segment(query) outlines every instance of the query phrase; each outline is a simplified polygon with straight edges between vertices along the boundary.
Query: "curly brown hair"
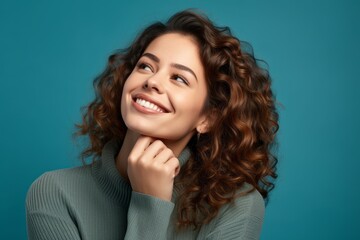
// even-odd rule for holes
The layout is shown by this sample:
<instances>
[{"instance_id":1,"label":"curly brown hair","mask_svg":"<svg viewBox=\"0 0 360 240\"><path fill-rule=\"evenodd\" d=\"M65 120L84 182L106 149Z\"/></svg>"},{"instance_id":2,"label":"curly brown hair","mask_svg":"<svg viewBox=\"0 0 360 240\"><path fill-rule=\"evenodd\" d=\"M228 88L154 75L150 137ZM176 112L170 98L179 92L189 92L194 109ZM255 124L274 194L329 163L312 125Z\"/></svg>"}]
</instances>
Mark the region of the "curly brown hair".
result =
<instances>
[{"instance_id":1,"label":"curly brown hair","mask_svg":"<svg viewBox=\"0 0 360 240\"><path fill-rule=\"evenodd\" d=\"M192 153L190 158L182 168L180 173L176 180L176 185L180 184L182 190L177 202L179 228L192 226L196 228L211 221L217 214L221 206L234 200L238 195L236 191L246 183L252 185L252 189L240 194L246 194L256 189L266 199L269 193L274 187L273 180L277 177L276 170L277 159L271 151L275 141L275 136L278 129L278 116L275 105L275 98L271 89L271 80L268 72L261 67L251 51L245 51L243 46L248 46L232 35L228 27L217 27L205 16L192 10L186 10L173 15L166 23L156 22L145 29L127 49L118 51L109 57L107 66L104 72L94 80L96 95L95 99L86 107L81 124L75 126L79 129L74 135L88 135L91 144L81 153L82 160L92 155L95 161L100 158L102 149L107 142L114 138L122 142L125 136L127 129L120 112L120 103L122 90L125 82L148 45L156 38L167 33L178 33L194 37L199 45L200 55L205 71L208 96L204 108L212 116L208 131L199 138L195 136L189 141L188 146Z\"/></svg>"}]
</instances>

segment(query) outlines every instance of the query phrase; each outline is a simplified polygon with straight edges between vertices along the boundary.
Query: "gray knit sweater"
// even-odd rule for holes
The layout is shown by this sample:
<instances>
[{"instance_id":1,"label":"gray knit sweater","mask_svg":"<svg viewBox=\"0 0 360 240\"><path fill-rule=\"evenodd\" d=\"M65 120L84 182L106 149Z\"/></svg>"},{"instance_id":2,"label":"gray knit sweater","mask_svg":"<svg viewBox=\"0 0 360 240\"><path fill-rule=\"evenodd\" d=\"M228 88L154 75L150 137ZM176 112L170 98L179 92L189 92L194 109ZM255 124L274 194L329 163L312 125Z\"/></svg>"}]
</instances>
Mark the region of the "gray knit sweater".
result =
<instances>
[{"instance_id":1,"label":"gray knit sweater","mask_svg":"<svg viewBox=\"0 0 360 240\"><path fill-rule=\"evenodd\" d=\"M119 150L119 144L115 141L111 141L104 146L101 159L93 164L75 168L59 170L45 173L34 182L29 190L26 201L28 237L32 240L48 240L52 239L71 240L81 239L86 240L117 240L122 239L133 240L152 239L156 240L167 239L219 239L223 240L232 239L259 239L264 213L264 202L262 196L256 191L236 199L234 203L223 206L216 218L206 225L197 230L190 229L179 231L175 230L176 215L175 204L178 192L175 187L173 194L173 202L166 201L144 194L133 192L128 182L122 178L115 166L115 157ZM190 151L186 148L179 156L180 166L190 157ZM248 189L250 185L245 185L240 191Z\"/></svg>"}]
</instances>

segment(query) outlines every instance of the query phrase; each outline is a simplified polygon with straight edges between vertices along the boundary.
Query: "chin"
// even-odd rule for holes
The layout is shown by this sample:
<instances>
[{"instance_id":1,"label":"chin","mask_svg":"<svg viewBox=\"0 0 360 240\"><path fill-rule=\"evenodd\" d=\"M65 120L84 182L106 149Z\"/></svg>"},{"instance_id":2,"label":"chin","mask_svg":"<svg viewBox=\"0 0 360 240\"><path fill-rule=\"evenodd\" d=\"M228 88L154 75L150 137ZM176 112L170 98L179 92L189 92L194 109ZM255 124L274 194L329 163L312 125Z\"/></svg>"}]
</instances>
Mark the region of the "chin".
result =
<instances>
[{"instance_id":1,"label":"chin","mask_svg":"<svg viewBox=\"0 0 360 240\"><path fill-rule=\"evenodd\" d=\"M135 133L141 135L157 138L159 138L159 136L154 135L154 131L152 130L142 128L138 126L132 126L127 124L125 125L129 128L127 129L130 130Z\"/></svg>"}]
</instances>

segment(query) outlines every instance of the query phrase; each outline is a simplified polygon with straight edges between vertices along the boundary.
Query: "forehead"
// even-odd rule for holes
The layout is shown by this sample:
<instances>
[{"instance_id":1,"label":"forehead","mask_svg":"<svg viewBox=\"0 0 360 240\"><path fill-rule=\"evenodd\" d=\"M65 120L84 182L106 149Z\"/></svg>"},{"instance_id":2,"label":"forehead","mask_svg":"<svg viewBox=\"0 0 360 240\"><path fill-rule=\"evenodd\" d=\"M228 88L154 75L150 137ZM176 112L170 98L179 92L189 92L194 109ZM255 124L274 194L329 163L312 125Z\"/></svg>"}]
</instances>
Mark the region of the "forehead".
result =
<instances>
[{"instance_id":1,"label":"forehead","mask_svg":"<svg viewBox=\"0 0 360 240\"><path fill-rule=\"evenodd\" d=\"M198 45L197 41L195 37L189 34L177 32L170 32L161 35L152 40L149 45L157 41L162 41L173 40L173 41L177 40L177 42L190 42L198 47L197 45Z\"/></svg>"},{"instance_id":2,"label":"forehead","mask_svg":"<svg viewBox=\"0 0 360 240\"><path fill-rule=\"evenodd\" d=\"M155 38L147 47L145 52L157 53L161 56L165 58L172 58L179 57L177 58L185 57L192 58L200 61L200 56L199 49L198 45L195 39L191 36L178 33L168 33Z\"/></svg>"}]
</instances>

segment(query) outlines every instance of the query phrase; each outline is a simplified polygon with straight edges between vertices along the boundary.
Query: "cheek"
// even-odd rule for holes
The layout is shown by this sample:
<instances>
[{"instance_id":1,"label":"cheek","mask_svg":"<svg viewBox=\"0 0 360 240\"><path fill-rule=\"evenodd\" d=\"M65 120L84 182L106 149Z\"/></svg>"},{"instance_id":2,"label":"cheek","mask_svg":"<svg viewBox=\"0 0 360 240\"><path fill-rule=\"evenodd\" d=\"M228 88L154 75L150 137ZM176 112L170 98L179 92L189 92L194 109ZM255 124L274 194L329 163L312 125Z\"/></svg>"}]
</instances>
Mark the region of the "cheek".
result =
<instances>
[{"instance_id":1,"label":"cheek","mask_svg":"<svg viewBox=\"0 0 360 240\"><path fill-rule=\"evenodd\" d=\"M121 110L121 114L123 119L124 119L124 115L127 113L125 113L126 109L126 97L129 90L127 89L129 89L129 85L127 79L123 87L123 90L121 96L121 105L120 103Z\"/></svg>"},{"instance_id":2,"label":"cheek","mask_svg":"<svg viewBox=\"0 0 360 240\"><path fill-rule=\"evenodd\" d=\"M199 96L199 94L193 93L191 94L187 94L180 96L180 95L175 97L172 101L176 102L177 110L188 114L194 115L199 115L202 110L203 106L205 102L205 98Z\"/></svg>"}]
</instances>

